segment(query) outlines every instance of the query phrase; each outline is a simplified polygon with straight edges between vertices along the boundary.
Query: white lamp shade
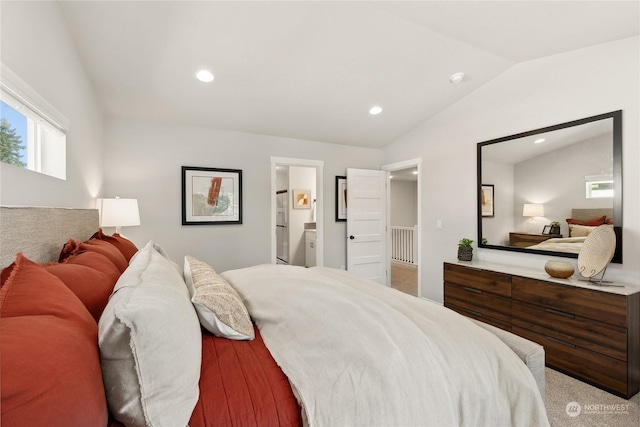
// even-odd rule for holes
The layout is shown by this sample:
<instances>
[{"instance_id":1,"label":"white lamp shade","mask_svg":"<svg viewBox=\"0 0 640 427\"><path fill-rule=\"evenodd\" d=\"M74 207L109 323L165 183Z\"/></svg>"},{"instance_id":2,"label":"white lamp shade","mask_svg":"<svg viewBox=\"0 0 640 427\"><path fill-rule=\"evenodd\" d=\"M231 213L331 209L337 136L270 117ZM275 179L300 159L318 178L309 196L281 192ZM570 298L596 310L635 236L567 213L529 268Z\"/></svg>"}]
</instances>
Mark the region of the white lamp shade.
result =
<instances>
[{"instance_id":1,"label":"white lamp shade","mask_svg":"<svg viewBox=\"0 0 640 427\"><path fill-rule=\"evenodd\" d=\"M542 204L524 204L523 211L523 217L540 217L544 216L544 209Z\"/></svg>"},{"instance_id":2,"label":"white lamp shade","mask_svg":"<svg viewBox=\"0 0 640 427\"><path fill-rule=\"evenodd\" d=\"M106 198L104 199L98 199L98 207L100 214L100 227L111 227L134 226L140 225L140 219L137 199Z\"/></svg>"}]
</instances>

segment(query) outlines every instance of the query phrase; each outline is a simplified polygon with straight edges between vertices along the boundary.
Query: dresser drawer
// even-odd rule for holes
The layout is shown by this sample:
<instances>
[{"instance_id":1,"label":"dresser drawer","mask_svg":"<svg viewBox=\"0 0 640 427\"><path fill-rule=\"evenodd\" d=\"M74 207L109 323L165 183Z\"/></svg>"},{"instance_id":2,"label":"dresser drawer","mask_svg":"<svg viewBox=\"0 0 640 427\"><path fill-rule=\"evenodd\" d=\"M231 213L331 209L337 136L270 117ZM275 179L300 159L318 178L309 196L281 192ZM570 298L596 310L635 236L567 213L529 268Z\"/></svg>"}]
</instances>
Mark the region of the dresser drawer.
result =
<instances>
[{"instance_id":1,"label":"dresser drawer","mask_svg":"<svg viewBox=\"0 0 640 427\"><path fill-rule=\"evenodd\" d=\"M627 361L627 329L578 316L554 309L525 303L512 300L512 325L531 330L543 335L570 342L583 348L615 358L622 361Z\"/></svg>"},{"instance_id":2,"label":"dresser drawer","mask_svg":"<svg viewBox=\"0 0 640 427\"><path fill-rule=\"evenodd\" d=\"M552 337L537 333L514 325L511 332L540 344L545 348L545 359L547 365L569 373L573 376L577 377L624 396L628 396L630 392L627 383L627 363L622 361L582 348L570 342L562 342Z\"/></svg>"},{"instance_id":3,"label":"dresser drawer","mask_svg":"<svg viewBox=\"0 0 640 427\"><path fill-rule=\"evenodd\" d=\"M483 315L510 323L511 319L511 301L512 300L471 287L454 285L449 283L445 283L444 291L445 295L445 302L470 310L474 310Z\"/></svg>"},{"instance_id":4,"label":"dresser drawer","mask_svg":"<svg viewBox=\"0 0 640 427\"><path fill-rule=\"evenodd\" d=\"M444 282L473 288L507 297L511 297L511 276L506 274L478 269L471 267L445 263L444 266Z\"/></svg>"},{"instance_id":5,"label":"dresser drawer","mask_svg":"<svg viewBox=\"0 0 640 427\"><path fill-rule=\"evenodd\" d=\"M627 327L627 302L625 296L588 289L569 286L516 276L512 276L512 299L556 309L562 312L595 320L623 327Z\"/></svg>"},{"instance_id":6,"label":"dresser drawer","mask_svg":"<svg viewBox=\"0 0 640 427\"><path fill-rule=\"evenodd\" d=\"M466 307L464 307L457 305L458 301L454 303L445 302L445 307L455 311L461 315L475 319L499 328L507 331L511 331L511 327L510 323L497 319L491 316L484 313L484 310L478 310L478 308L464 303L460 304Z\"/></svg>"}]
</instances>

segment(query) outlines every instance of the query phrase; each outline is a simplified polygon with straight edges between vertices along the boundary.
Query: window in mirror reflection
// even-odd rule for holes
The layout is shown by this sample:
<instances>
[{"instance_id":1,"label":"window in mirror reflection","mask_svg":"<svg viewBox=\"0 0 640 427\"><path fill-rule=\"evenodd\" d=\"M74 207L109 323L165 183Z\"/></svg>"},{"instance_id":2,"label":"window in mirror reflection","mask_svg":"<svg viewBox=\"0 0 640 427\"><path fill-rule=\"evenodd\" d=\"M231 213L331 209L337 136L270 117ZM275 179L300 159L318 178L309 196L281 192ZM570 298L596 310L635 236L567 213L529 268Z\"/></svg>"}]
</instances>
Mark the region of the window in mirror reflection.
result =
<instances>
[{"instance_id":1,"label":"window in mirror reflection","mask_svg":"<svg viewBox=\"0 0 640 427\"><path fill-rule=\"evenodd\" d=\"M608 176L601 177L598 176L594 177L586 177L586 199L595 198L612 198L614 195L614 183L612 177Z\"/></svg>"}]
</instances>

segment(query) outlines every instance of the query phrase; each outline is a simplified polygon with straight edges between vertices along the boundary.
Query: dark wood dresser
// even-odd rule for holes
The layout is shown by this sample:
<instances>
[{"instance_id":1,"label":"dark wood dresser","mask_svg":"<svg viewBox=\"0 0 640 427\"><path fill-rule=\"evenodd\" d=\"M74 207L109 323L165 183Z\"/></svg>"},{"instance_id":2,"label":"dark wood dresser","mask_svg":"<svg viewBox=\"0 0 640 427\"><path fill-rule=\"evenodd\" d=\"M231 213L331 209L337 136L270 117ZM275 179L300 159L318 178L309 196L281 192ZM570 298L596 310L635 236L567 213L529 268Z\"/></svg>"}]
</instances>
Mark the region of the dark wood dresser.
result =
<instances>
[{"instance_id":1,"label":"dark wood dresser","mask_svg":"<svg viewBox=\"0 0 640 427\"><path fill-rule=\"evenodd\" d=\"M627 399L636 394L640 388L640 288L630 286L618 287L602 287L579 281L575 278L555 279L548 276L545 272L517 267L473 261L469 262L444 263L444 305L464 315L512 332L544 346L548 366Z\"/></svg>"},{"instance_id":2,"label":"dark wood dresser","mask_svg":"<svg viewBox=\"0 0 640 427\"><path fill-rule=\"evenodd\" d=\"M554 235L537 234L517 232L509 232L509 246L524 247L528 247L542 242L552 238L561 238L562 234Z\"/></svg>"}]
</instances>

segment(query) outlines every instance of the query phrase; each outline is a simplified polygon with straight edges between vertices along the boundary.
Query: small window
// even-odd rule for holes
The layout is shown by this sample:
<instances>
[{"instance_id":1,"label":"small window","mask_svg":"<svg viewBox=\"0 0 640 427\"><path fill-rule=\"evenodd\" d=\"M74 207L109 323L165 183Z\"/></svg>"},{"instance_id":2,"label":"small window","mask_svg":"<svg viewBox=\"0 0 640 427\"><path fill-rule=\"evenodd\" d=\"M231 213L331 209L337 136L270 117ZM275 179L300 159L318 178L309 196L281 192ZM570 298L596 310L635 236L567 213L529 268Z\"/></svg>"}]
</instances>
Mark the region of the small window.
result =
<instances>
[{"instance_id":1,"label":"small window","mask_svg":"<svg viewBox=\"0 0 640 427\"><path fill-rule=\"evenodd\" d=\"M22 167L27 167L27 118L3 101L0 101L0 161Z\"/></svg>"},{"instance_id":2,"label":"small window","mask_svg":"<svg viewBox=\"0 0 640 427\"><path fill-rule=\"evenodd\" d=\"M66 119L12 72L2 64L3 81L0 86L0 161L62 179L66 179L66 129L69 123Z\"/></svg>"},{"instance_id":3,"label":"small window","mask_svg":"<svg viewBox=\"0 0 640 427\"><path fill-rule=\"evenodd\" d=\"M586 177L586 199L597 198L612 198L614 195L614 182L611 177L603 176L596 177Z\"/></svg>"}]
</instances>

